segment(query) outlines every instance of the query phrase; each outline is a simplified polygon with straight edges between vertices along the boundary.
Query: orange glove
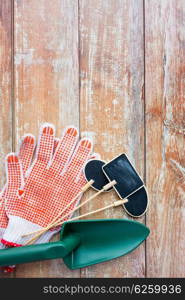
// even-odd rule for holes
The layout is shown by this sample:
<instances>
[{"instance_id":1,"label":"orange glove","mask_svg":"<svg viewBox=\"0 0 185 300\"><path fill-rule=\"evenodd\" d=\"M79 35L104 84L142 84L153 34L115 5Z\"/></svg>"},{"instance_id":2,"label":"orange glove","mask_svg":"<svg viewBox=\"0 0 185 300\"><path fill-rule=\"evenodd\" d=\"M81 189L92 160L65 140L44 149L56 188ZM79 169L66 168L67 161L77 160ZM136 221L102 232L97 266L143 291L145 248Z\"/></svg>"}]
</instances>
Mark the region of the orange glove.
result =
<instances>
[{"instance_id":1,"label":"orange glove","mask_svg":"<svg viewBox=\"0 0 185 300\"><path fill-rule=\"evenodd\" d=\"M26 177L25 176L27 170L30 165L32 159L35 146L35 137L29 134L27 135L26 135L22 138L18 155L19 159L13 154L9 154L6 158L6 171L7 175L9 174L10 176L7 176L7 182L1 192L0 199L0 239L1 239L3 235L8 224L8 218L5 211L5 203L11 200L12 204L17 196L18 190L22 183L22 179ZM4 245L0 243L0 249L5 247L4 246ZM21 163L22 167L20 167L19 160Z\"/></svg>"},{"instance_id":2,"label":"orange glove","mask_svg":"<svg viewBox=\"0 0 185 300\"><path fill-rule=\"evenodd\" d=\"M8 201L6 207L6 212L9 218L8 226L3 237L2 242L7 245L17 246L21 246L30 238L29 236L23 237L23 235L36 230L40 230L48 225L61 210L78 194L85 183L85 179L83 173L83 169L92 151L92 143L89 139L83 138L78 143L78 132L76 128L72 127L65 128L63 135L58 144L56 151L53 156L54 138L54 127L51 125L44 125L41 129L36 157L36 159L31 168L23 190L19 190L19 194L14 201ZM39 242L47 242L56 231L48 231ZM77 202L68 208L68 212L76 205L79 200L77 198ZM21 164L17 156L19 168Z\"/></svg>"}]
</instances>

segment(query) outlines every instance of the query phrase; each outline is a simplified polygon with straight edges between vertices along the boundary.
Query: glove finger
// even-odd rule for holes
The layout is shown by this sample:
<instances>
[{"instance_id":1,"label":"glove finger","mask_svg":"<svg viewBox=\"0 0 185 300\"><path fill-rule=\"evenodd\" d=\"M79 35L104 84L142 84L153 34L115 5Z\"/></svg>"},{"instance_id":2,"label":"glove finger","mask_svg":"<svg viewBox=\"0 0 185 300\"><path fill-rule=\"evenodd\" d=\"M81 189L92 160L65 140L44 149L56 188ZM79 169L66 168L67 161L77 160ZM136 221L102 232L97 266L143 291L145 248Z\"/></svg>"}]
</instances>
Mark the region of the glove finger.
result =
<instances>
[{"instance_id":1,"label":"glove finger","mask_svg":"<svg viewBox=\"0 0 185 300\"><path fill-rule=\"evenodd\" d=\"M56 173L61 173L63 169L69 161L75 148L78 138L78 132L76 128L71 126L65 129L62 137L60 140L54 155L51 163L51 167L54 171Z\"/></svg>"},{"instance_id":2,"label":"glove finger","mask_svg":"<svg viewBox=\"0 0 185 300\"><path fill-rule=\"evenodd\" d=\"M89 139L83 138L85 139L81 139L77 146L70 162L67 168L66 173L68 177L71 177L77 181L79 180L79 177L83 169L85 164L89 158L90 154L91 154L93 145L91 140Z\"/></svg>"},{"instance_id":3,"label":"glove finger","mask_svg":"<svg viewBox=\"0 0 185 300\"><path fill-rule=\"evenodd\" d=\"M19 187L24 184L23 173L21 164L19 159L17 155L13 153L9 153L11 154L8 154L5 160L6 166L7 185L7 186L5 194L6 199L9 195L10 193L10 196L16 195L16 193ZM13 193L15 194L12 194Z\"/></svg>"},{"instance_id":4,"label":"glove finger","mask_svg":"<svg viewBox=\"0 0 185 300\"><path fill-rule=\"evenodd\" d=\"M1 198L3 199L0 199L0 241L8 224L8 218L5 211L5 198ZM1 248L1 242L0 244L0 250Z\"/></svg>"},{"instance_id":5,"label":"glove finger","mask_svg":"<svg viewBox=\"0 0 185 300\"><path fill-rule=\"evenodd\" d=\"M47 123L42 126L41 127L41 132L39 138L36 156L37 161L38 161L45 165L49 165L48 164L51 160L53 153L54 146L54 142L55 136L54 137L55 131L54 126L51 124L47 124Z\"/></svg>"},{"instance_id":6,"label":"glove finger","mask_svg":"<svg viewBox=\"0 0 185 300\"><path fill-rule=\"evenodd\" d=\"M54 141L54 146L53 153L55 153L55 152L60 140L59 138L55 138Z\"/></svg>"},{"instance_id":7,"label":"glove finger","mask_svg":"<svg viewBox=\"0 0 185 300\"><path fill-rule=\"evenodd\" d=\"M35 147L35 137L33 135L29 134L26 135L21 138L21 143L18 155L21 163L22 165L23 171L24 176L29 167L31 163Z\"/></svg>"}]
</instances>

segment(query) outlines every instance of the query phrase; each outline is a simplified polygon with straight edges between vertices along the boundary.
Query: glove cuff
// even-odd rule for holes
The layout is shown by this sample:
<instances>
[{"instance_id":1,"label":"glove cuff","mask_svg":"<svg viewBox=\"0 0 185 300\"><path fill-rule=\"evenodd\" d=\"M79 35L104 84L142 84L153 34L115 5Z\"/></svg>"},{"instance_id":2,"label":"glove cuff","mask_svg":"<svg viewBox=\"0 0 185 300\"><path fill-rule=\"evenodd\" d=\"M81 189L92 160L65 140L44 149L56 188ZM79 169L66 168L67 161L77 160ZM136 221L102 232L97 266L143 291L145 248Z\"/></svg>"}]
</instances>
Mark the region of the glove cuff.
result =
<instances>
[{"instance_id":1,"label":"glove cuff","mask_svg":"<svg viewBox=\"0 0 185 300\"><path fill-rule=\"evenodd\" d=\"M30 235L23 237L23 235L35 231L40 230L44 227L42 227L27 220L19 217L17 216L11 216L10 214L9 219L9 221L7 229L6 229L2 239L1 241L4 245L9 246L17 247L22 246L29 240L31 239L32 235Z\"/></svg>"},{"instance_id":2,"label":"glove cuff","mask_svg":"<svg viewBox=\"0 0 185 300\"><path fill-rule=\"evenodd\" d=\"M0 228L0 249L5 249L5 245L2 244L1 241L2 238L6 229L7 228Z\"/></svg>"}]
</instances>

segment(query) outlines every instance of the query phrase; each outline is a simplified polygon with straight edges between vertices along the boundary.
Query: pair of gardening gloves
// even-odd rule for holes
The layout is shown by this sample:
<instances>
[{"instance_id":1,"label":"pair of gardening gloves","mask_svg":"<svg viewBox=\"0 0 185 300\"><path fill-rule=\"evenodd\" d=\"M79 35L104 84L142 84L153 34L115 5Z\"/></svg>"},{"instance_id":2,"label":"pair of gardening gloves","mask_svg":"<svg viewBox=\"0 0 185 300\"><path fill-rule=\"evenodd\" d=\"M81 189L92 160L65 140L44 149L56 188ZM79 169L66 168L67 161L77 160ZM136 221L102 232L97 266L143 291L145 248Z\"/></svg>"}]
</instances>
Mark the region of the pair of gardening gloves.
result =
<instances>
[{"instance_id":1,"label":"pair of gardening gloves","mask_svg":"<svg viewBox=\"0 0 185 300\"><path fill-rule=\"evenodd\" d=\"M53 125L45 123L41 128L37 146L35 152L35 138L31 135L27 135L22 138L18 154L12 153L8 154L5 160L7 181L1 192L0 199L0 248L24 245L31 238L28 233L41 230L49 225L53 220L68 204L68 207L64 214L70 213L79 201L82 194L69 206L69 204L80 192L82 188L86 183L83 171L85 165L90 158L96 158L96 154L92 155L92 141L87 138L79 139L79 134L77 129L72 126L65 129L60 139L55 139L55 129ZM37 243L44 243L49 241L54 234L60 230L60 228L54 228L44 233L37 241ZM66 220L71 216L70 215L64 219Z\"/></svg>"}]
</instances>

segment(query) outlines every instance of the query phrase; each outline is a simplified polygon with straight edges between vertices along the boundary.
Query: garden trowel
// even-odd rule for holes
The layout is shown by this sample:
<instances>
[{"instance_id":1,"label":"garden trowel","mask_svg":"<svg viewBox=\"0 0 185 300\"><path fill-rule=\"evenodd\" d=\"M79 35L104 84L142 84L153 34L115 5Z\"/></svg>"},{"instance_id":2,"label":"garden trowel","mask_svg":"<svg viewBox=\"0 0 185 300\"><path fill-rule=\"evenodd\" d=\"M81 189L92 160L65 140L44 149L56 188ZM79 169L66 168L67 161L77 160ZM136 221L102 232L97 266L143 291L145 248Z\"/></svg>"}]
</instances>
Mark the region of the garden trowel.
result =
<instances>
[{"instance_id":1,"label":"garden trowel","mask_svg":"<svg viewBox=\"0 0 185 300\"><path fill-rule=\"evenodd\" d=\"M0 250L0 265L3 266L22 263L59 258L63 258L65 264L71 269L76 269L107 261L124 255L130 252L140 245L147 237L150 231L145 225L135 221L124 219L100 219L96 220L67 221L62 227L60 238L60 241L43 244L31 245L8 249Z\"/></svg>"}]
</instances>

